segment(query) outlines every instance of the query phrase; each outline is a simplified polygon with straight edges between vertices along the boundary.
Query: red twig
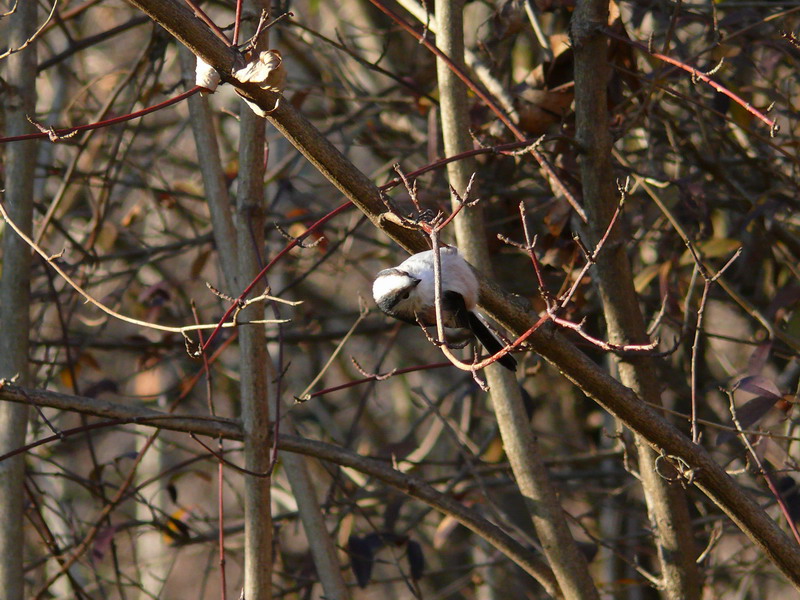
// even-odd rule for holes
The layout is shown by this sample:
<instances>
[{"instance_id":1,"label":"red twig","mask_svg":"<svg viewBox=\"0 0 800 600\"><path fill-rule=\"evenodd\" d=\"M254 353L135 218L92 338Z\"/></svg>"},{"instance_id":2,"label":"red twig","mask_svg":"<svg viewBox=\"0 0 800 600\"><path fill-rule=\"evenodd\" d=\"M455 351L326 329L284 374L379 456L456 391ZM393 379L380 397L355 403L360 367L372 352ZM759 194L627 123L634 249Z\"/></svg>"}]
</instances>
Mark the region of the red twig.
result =
<instances>
[{"instance_id":1,"label":"red twig","mask_svg":"<svg viewBox=\"0 0 800 600\"><path fill-rule=\"evenodd\" d=\"M51 129L44 132L33 134L28 134L12 137L0 138L0 143L14 142L27 140L49 138L54 142L78 132L98 129L142 117L146 115L177 103L205 89L199 86L196 86L191 89L156 105L126 115L120 116L90 124L70 128L56 129Z\"/></svg>"},{"instance_id":2,"label":"red twig","mask_svg":"<svg viewBox=\"0 0 800 600\"><path fill-rule=\"evenodd\" d=\"M331 219L350 208L353 205L348 201L327 214L313 224L301 235L286 245L260 272L240 295L231 305L220 320L218 325L212 332L202 347L203 352L207 349L216 336L222 328L222 324L239 308L241 304L275 264L294 247L301 243L304 238L316 229L320 227Z\"/></svg>"},{"instance_id":3,"label":"red twig","mask_svg":"<svg viewBox=\"0 0 800 600\"><path fill-rule=\"evenodd\" d=\"M218 439L219 454L218 461L217 499L218 509L218 543L220 574L221 600L226 600L226 580L224 538L224 521L223 476L224 472L222 455L224 451L224 443L221 435ZM206 375L206 390L209 412L213 417L215 413L211 381L212 376L206 352L201 350L200 355L203 362L203 370ZM193 301L191 307L195 323L199 325L200 321L195 305ZM199 345L203 347L203 335L202 330L198 330ZM191 436L196 439L194 435Z\"/></svg>"},{"instance_id":4,"label":"red twig","mask_svg":"<svg viewBox=\"0 0 800 600\"><path fill-rule=\"evenodd\" d=\"M770 127L770 135L772 138L779 128L776 122L770 119L764 114L727 88L714 81L705 73L697 69L668 56L651 50L647 45L641 43L620 35L608 28L604 28L603 31L609 37L621 42L626 43L640 50L645 52L662 61L672 65L691 74L693 79L698 79L706 83L718 92L723 94L741 106L750 113Z\"/></svg>"},{"instance_id":5,"label":"red twig","mask_svg":"<svg viewBox=\"0 0 800 600\"><path fill-rule=\"evenodd\" d=\"M456 64L432 42L424 35L419 32L400 16L387 6L380 0L370 0L376 7L387 15L435 55L446 63L451 71L456 74L473 93L493 112L518 140L522 141L526 139L525 135L511 120L505 112L490 95L472 81L468 75L460 66ZM573 207L580 206L569 190L560 179L541 153L532 145L529 150L547 176L551 183L561 194L565 196ZM579 213L585 222L585 215L580 210Z\"/></svg>"},{"instance_id":6,"label":"red twig","mask_svg":"<svg viewBox=\"0 0 800 600\"><path fill-rule=\"evenodd\" d=\"M226 45L231 46L230 42L224 33L204 11L192 0L184 0L188 6L190 6L195 13L195 15L205 23Z\"/></svg>"},{"instance_id":7,"label":"red twig","mask_svg":"<svg viewBox=\"0 0 800 600\"><path fill-rule=\"evenodd\" d=\"M749 440L740 423L736 410L732 391L728 391L729 407L734 425L742 441L770 490L774 496L787 523L797 543L800 544L800 533L797 528L791 514L773 480L769 473L762 463Z\"/></svg>"},{"instance_id":8,"label":"red twig","mask_svg":"<svg viewBox=\"0 0 800 600\"><path fill-rule=\"evenodd\" d=\"M361 379L323 389L309 394L301 398L295 398L299 402L304 402L313 398L374 381L380 381L387 378L386 374L372 374ZM405 374L413 372L420 371L443 368L452 365L449 361L425 365L415 366L402 369L394 369L390 372L391 376Z\"/></svg>"},{"instance_id":9,"label":"red twig","mask_svg":"<svg viewBox=\"0 0 800 600\"><path fill-rule=\"evenodd\" d=\"M243 0L237 0L236 6L234 26L234 30L232 44L234 46L238 46L239 42L239 38L242 14Z\"/></svg>"}]
</instances>

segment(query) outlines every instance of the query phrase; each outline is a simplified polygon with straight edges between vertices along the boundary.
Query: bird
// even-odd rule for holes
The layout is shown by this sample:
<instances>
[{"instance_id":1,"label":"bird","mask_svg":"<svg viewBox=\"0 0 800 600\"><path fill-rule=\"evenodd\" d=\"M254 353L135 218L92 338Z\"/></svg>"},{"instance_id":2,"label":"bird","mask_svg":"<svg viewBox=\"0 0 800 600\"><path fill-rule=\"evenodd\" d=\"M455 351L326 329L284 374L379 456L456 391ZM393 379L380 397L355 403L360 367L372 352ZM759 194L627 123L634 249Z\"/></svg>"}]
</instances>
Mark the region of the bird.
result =
<instances>
[{"instance_id":1,"label":"bird","mask_svg":"<svg viewBox=\"0 0 800 600\"><path fill-rule=\"evenodd\" d=\"M373 297L380 310L389 316L408 323L432 326L436 324L434 264L434 250L429 250L414 254L397 266L379 271L373 283ZM472 269L454 246L440 248L441 282L441 302L443 325L449 328L465 328L470 330L491 355L505 347L489 330L476 310L479 292L479 283ZM496 361L511 371L516 371L517 363L511 354L506 354Z\"/></svg>"}]
</instances>

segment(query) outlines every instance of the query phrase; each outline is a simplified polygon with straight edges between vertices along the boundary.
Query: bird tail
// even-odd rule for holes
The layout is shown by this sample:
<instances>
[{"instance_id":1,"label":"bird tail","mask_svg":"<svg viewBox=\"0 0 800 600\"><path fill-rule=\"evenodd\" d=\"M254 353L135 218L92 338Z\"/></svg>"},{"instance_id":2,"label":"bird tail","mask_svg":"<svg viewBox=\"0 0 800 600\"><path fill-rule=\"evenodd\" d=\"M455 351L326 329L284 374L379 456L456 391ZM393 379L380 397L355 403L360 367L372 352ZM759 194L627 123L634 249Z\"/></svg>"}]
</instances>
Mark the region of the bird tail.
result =
<instances>
[{"instance_id":1,"label":"bird tail","mask_svg":"<svg viewBox=\"0 0 800 600\"><path fill-rule=\"evenodd\" d=\"M469 311L467 317L470 328L477 338L489 353L493 355L502 350L504 346L487 327L480 318L480 317L471 311ZM511 354L504 354L497 362L512 371L516 371L517 366L517 362Z\"/></svg>"}]
</instances>

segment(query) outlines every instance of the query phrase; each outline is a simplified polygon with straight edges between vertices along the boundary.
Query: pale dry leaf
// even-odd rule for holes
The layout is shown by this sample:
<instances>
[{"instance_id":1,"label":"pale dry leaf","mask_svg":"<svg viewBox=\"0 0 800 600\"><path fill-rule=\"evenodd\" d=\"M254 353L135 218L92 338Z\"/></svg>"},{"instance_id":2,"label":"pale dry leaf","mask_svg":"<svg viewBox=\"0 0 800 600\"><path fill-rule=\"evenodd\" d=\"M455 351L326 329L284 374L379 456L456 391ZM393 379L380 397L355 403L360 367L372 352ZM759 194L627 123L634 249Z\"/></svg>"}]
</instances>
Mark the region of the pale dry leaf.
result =
<instances>
[{"instance_id":1,"label":"pale dry leaf","mask_svg":"<svg viewBox=\"0 0 800 600\"><path fill-rule=\"evenodd\" d=\"M207 63L202 58L197 57L195 84L206 89L211 92L215 91L221 79L220 75L216 69Z\"/></svg>"},{"instance_id":2,"label":"pale dry leaf","mask_svg":"<svg viewBox=\"0 0 800 600\"><path fill-rule=\"evenodd\" d=\"M234 77L239 81L243 83L254 83L263 89L275 92L282 92L285 81L286 75L283 67L281 53L276 50L268 50L260 53L257 57L242 68L234 72Z\"/></svg>"}]
</instances>

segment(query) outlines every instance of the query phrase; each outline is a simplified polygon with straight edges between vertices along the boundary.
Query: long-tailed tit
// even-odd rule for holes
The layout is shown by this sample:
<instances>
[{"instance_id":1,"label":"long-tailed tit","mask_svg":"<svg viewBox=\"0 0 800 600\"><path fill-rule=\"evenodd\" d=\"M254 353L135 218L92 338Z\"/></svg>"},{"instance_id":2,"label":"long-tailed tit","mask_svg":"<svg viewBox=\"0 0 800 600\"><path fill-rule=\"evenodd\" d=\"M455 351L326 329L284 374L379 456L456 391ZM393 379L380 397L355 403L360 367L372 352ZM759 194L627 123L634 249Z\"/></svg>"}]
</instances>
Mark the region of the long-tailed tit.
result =
<instances>
[{"instance_id":1,"label":"long-tailed tit","mask_svg":"<svg viewBox=\"0 0 800 600\"><path fill-rule=\"evenodd\" d=\"M383 270L378 273L373 285L373 296L379 308L388 315L402 321L433 327L436 323L434 264L433 250L416 253L396 267ZM440 248L441 272L441 302L443 325L449 328L468 328L490 353L494 354L501 350L504 346L489 330L475 311L479 290L478 282L471 268L454 247ZM512 371L516 370L517 362L510 354L506 354L497 361Z\"/></svg>"}]
</instances>

